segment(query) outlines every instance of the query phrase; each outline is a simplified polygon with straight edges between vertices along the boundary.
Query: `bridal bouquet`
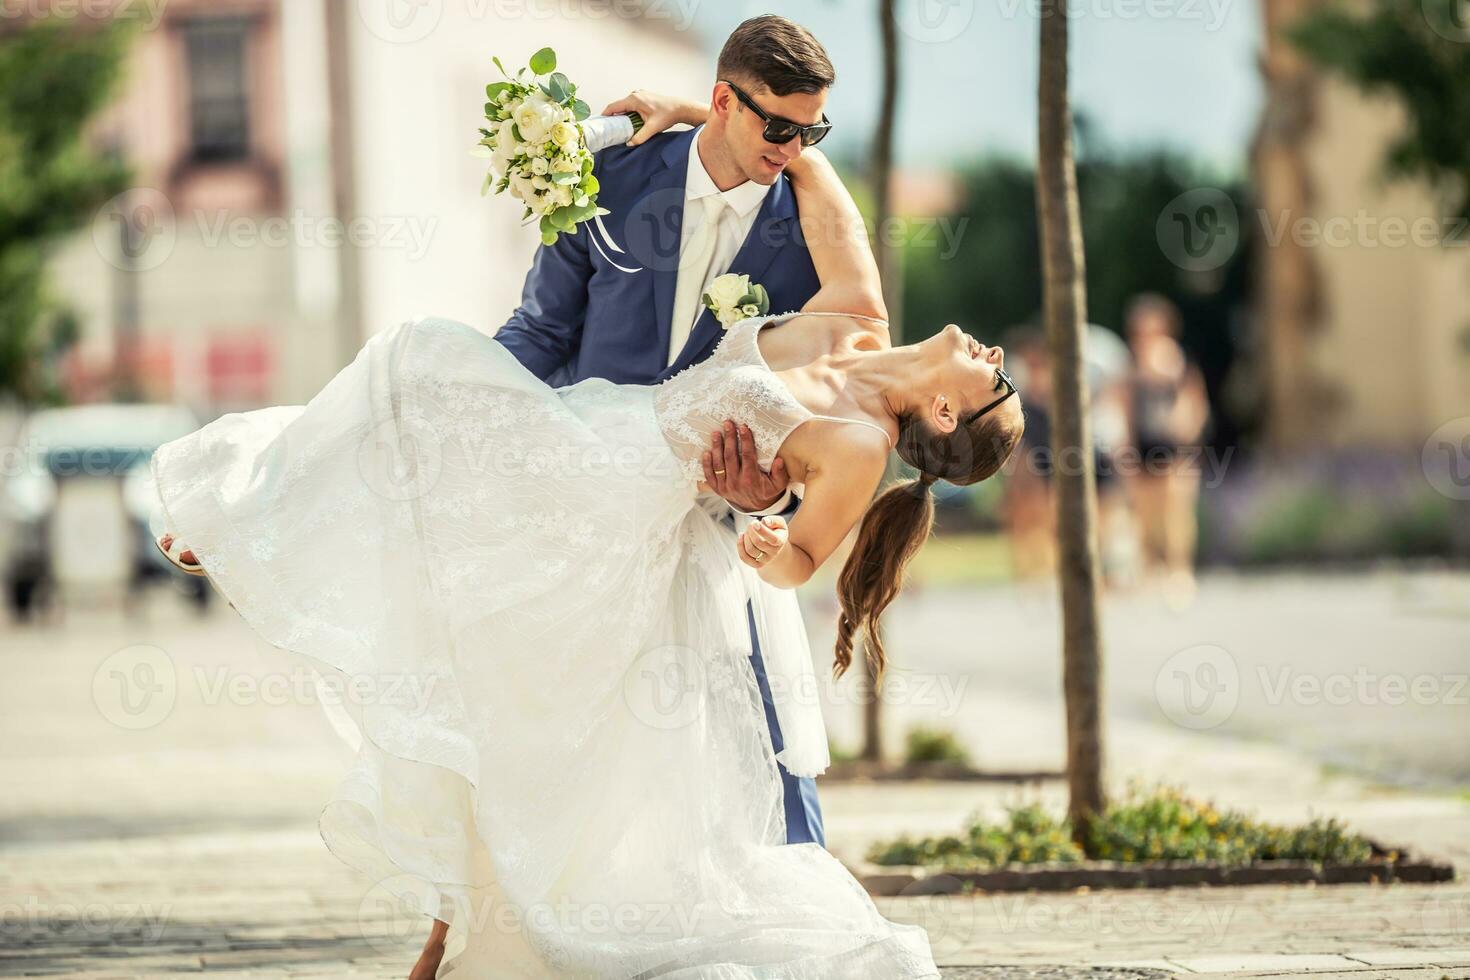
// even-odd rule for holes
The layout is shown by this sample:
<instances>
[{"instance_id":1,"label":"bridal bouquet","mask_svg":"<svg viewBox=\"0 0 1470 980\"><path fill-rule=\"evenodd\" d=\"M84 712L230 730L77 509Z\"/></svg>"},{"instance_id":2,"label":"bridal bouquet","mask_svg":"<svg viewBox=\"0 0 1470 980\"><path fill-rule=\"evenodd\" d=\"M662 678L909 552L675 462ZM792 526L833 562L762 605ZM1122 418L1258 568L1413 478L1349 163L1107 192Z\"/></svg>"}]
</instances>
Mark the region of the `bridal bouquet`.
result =
<instances>
[{"instance_id":1,"label":"bridal bouquet","mask_svg":"<svg viewBox=\"0 0 1470 980\"><path fill-rule=\"evenodd\" d=\"M630 138L643 122L636 114L591 118L588 104L576 97L576 86L556 69L556 55L549 46L533 54L527 67L510 74L497 57L492 60L506 78L487 84L484 111L489 128L481 128L477 152L491 161L481 191L483 196L493 187L497 194L507 191L525 205L525 219L538 217L543 244L553 245L561 233L576 234L576 224L610 212L597 206L598 181L593 174L593 152Z\"/></svg>"}]
</instances>

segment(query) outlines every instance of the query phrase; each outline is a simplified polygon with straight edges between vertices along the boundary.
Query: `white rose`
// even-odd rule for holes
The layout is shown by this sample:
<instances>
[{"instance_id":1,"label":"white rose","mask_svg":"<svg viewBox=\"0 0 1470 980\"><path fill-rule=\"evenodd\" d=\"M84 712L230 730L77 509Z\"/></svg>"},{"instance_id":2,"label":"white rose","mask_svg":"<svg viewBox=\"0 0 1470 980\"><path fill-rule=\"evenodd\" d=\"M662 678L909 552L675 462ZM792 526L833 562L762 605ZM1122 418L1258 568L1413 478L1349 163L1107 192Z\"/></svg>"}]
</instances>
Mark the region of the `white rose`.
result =
<instances>
[{"instance_id":1,"label":"white rose","mask_svg":"<svg viewBox=\"0 0 1470 980\"><path fill-rule=\"evenodd\" d=\"M549 165L545 158L537 157L532 159L531 164L531 170L534 175L545 175L549 169Z\"/></svg>"},{"instance_id":2,"label":"white rose","mask_svg":"<svg viewBox=\"0 0 1470 980\"><path fill-rule=\"evenodd\" d=\"M553 190L554 200L558 206L567 206L573 204L573 195L570 187L563 185L557 185Z\"/></svg>"},{"instance_id":3,"label":"white rose","mask_svg":"<svg viewBox=\"0 0 1470 980\"><path fill-rule=\"evenodd\" d=\"M717 318L724 328L728 328L743 318L741 313L738 308L732 308L730 309L723 309L717 313Z\"/></svg>"},{"instance_id":4,"label":"white rose","mask_svg":"<svg viewBox=\"0 0 1470 980\"><path fill-rule=\"evenodd\" d=\"M579 135L577 128L569 122L562 121L554 124L551 128L551 138L560 148L568 148L578 145Z\"/></svg>"},{"instance_id":5,"label":"white rose","mask_svg":"<svg viewBox=\"0 0 1470 980\"><path fill-rule=\"evenodd\" d=\"M544 141L546 137L546 126L543 122L543 116L533 103L527 102L516 109L513 118L523 140L529 143L538 144Z\"/></svg>"},{"instance_id":6,"label":"white rose","mask_svg":"<svg viewBox=\"0 0 1470 980\"><path fill-rule=\"evenodd\" d=\"M514 130L514 121L511 117L499 122L495 138L497 147L502 148L509 154L514 148L516 141Z\"/></svg>"},{"instance_id":7,"label":"white rose","mask_svg":"<svg viewBox=\"0 0 1470 980\"><path fill-rule=\"evenodd\" d=\"M509 168L510 160L510 153L507 149L497 146L491 151L490 160L491 168L498 177L504 176Z\"/></svg>"},{"instance_id":8,"label":"white rose","mask_svg":"<svg viewBox=\"0 0 1470 980\"><path fill-rule=\"evenodd\" d=\"M545 176L537 175L531 178L531 185L537 190L544 190L551 186L550 182Z\"/></svg>"},{"instance_id":9,"label":"white rose","mask_svg":"<svg viewBox=\"0 0 1470 980\"><path fill-rule=\"evenodd\" d=\"M717 278L710 286L708 292L718 310L738 309L740 302L749 290L749 279L748 275L726 274Z\"/></svg>"}]
</instances>

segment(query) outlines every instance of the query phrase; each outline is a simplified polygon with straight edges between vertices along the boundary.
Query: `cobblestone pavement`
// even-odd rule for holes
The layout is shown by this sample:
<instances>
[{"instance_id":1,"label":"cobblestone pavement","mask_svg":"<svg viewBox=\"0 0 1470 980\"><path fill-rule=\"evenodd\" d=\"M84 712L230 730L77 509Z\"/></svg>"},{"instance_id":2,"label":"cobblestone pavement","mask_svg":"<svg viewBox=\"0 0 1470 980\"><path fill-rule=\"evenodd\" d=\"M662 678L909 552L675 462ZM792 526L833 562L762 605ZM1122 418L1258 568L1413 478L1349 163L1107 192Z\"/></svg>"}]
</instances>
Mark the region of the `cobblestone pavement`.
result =
<instances>
[{"instance_id":1,"label":"cobblestone pavement","mask_svg":"<svg viewBox=\"0 0 1470 980\"><path fill-rule=\"evenodd\" d=\"M162 594L132 617L100 604L47 626L0 630L0 974L122 979L201 971L212 977L403 977L423 935L422 919L398 908L324 850L312 824L346 758L290 660L262 645L224 608L200 620ZM1285 887L884 899L887 915L926 926L949 978L1057 977L1148 978L1170 973L1270 976L1299 973L1434 980L1470 978L1470 886L1464 880L1445 886ZM1377 836L1470 865L1470 800L1452 795L1383 790L1309 764L1285 749L1122 719L1109 732L1121 769L1177 781L1274 818L1319 811L1340 814ZM828 783L821 788L833 851L853 862L873 839L902 831L953 831L970 812L997 810L1018 799L1055 799L1059 790L968 784L873 785ZM968 696L966 713L989 711L987 760L1026 759L1057 719L1018 709L1025 699L995 687Z\"/></svg>"}]
</instances>

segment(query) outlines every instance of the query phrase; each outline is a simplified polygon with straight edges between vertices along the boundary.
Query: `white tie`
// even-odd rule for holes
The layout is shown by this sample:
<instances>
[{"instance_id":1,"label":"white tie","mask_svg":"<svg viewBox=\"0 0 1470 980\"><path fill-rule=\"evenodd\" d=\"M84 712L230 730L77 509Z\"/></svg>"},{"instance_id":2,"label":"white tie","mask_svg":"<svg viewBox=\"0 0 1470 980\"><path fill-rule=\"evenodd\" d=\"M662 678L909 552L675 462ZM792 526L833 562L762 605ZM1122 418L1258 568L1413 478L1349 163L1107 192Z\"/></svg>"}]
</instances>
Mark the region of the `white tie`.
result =
<instances>
[{"instance_id":1,"label":"white tie","mask_svg":"<svg viewBox=\"0 0 1470 980\"><path fill-rule=\"evenodd\" d=\"M700 219L681 244L680 259L677 275L675 297L672 312L669 349L666 363L672 365L682 351L703 308L702 297L710 280L719 271L712 268L721 234L721 224L728 211L724 197L719 194L710 194L698 199L703 208Z\"/></svg>"}]
</instances>

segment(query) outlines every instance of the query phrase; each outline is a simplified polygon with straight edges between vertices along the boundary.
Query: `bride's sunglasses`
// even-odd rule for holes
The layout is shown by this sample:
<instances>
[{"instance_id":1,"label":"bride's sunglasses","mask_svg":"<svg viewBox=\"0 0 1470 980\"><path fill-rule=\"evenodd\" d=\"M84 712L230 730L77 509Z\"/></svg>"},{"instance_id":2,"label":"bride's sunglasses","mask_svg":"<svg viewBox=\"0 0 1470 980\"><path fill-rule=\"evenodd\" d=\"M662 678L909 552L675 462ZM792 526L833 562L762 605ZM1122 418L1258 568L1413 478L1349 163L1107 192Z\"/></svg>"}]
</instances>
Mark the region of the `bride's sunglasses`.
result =
<instances>
[{"instance_id":1,"label":"bride's sunglasses","mask_svg":"<svg viewBox=\"0 0 1470 980\"><path fill-rule=\"evenodd\" d=\"M977 411L967 422L972 423L985 415L1013 396L1018 393L1018 389L1009 374L1000 368L996 368L995 372L997 379L997 389L1004 385L1005 393Z\"/></svg>"},{"instance_id":2,"label":"bride's sunglasses","mask_svg":"<svg viewBox=\"0 0 1470 980\"><path fill-rule=\"evenodd\" d=\"M779 117L772 116L762 109L747 93L730 81L720 79L720 83L728 85L739 100L765 123L763 137L767 142L778 145L782 145L799 136L803 147L814 146L827 136L833 126L824 114L820 123L809 125L804 125Z\"/></svg>"}]
</instances>

